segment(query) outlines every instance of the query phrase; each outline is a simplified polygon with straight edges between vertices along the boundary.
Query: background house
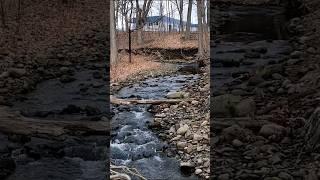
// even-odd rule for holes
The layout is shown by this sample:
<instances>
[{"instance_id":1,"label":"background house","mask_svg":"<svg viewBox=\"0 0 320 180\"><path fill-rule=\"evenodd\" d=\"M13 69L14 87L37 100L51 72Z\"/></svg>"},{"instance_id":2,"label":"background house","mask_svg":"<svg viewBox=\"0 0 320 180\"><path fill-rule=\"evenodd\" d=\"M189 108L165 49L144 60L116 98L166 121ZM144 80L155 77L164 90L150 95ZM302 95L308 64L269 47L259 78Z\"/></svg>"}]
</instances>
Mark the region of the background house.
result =
<instances>
[{"instance_id":1,"label":"background house","mask_svg":"<svg viewBox=\"0 0 320 180\"><path fill-rule=\"evenodd\" d=\"M180 20L172 18L165 16L151 16L147 17L144 27L144 31L165 31L169 32L174 31L179 31L180 25ZM131 25L131 29L136 29L136 18L132 18ZM191 24L191 31L197 31L198 24ZM186 24L185 20L184 22L183 20L184 27L185 29Z\"/></svg>"}]
</instances>

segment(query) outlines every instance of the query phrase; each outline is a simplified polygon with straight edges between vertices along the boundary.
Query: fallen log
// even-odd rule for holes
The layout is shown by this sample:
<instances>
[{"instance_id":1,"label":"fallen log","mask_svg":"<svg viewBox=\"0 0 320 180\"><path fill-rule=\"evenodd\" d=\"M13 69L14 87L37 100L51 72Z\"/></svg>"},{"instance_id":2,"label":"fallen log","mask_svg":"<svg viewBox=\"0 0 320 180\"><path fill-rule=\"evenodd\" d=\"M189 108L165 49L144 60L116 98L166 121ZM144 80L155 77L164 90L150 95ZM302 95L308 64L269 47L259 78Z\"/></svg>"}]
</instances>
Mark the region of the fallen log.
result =
<instances>
[{"instance_id":1,"label":"fallen log","mask_svg":"<svg viewBox=\"0 0 320 180\"><path fill-rule=\"evenodd\" d=\"M190 102L195 99L161 99L157 100L149 99L123 99L117 98L113 96L110 96L110 102L113 104L123 105L138 104L151 104L155 105L165 103L172 104L176 104L184 101L186 102Z\"/></svg>"},{"instance_id":2,"label":"fallen log","mask_svg":"<svg viewBox=\"0 0 320 180\"><path fill-rule=\"evenodd\" d=\"M104 121L83 121L85 120L78 121L74 120L70 121L50 120L44 120L32 118L27 118L22 116L11 110L7 107L1 106L0 109L0 132L7 134L14 134L27 135L39 137L48 137L60 139L62 135L86 135L90 134L101 135L107 135L109 128L108 122Z\"/></svg>"}]
</instances>

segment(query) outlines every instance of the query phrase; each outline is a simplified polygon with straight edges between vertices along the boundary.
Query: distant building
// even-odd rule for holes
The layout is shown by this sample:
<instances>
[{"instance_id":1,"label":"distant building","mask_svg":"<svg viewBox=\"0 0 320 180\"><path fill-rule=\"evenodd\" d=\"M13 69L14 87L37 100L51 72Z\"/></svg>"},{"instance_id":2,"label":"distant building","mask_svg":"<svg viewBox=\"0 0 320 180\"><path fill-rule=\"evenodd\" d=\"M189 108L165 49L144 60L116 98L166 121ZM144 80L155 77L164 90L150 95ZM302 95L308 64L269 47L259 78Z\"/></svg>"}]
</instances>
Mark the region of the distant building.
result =
<instances>
[{"instance_id":1,"label":"distant building","mask_svg":"<svg viewBox=\"0 0 320 180\"><path fill-rule=\"evenodd\" d=\"M175 31L179 31L180 25L180 20L172 18L165 16L151 16L147 17L144 27L144 31L169 31L167 32ZM132 18L131 24L131 28L134 29L136 29L136 18ZM197 31L198 24L191 24L191 26L190 30L193 31ZM184 27L185 29L186 24L185 20L184 22L183 20Z\"/></svg>"}]
</instances>

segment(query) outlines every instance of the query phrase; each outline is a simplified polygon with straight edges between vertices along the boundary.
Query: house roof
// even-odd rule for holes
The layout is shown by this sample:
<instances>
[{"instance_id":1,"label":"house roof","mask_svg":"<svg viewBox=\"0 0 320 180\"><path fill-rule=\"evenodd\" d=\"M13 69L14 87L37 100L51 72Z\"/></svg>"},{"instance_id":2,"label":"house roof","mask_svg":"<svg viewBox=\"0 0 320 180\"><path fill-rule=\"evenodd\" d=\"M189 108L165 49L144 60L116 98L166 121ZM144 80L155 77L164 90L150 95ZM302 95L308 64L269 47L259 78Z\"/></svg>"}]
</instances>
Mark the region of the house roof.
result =
<instances>
[{"instance_id":1,"label":"house roof","mask_svg":"<svg viewBox=\"0 0 320 180\"><path fill-rule=\"evenodd\" d=\"M160 21L172 23L176 24L180 24L180 20L173 18L165 16L149 16L148 18L147 16L146 23L153 23L160 22ZM132 18L131 22L134 23L136 23L136 18ZM196 27L199 25L195 24L191 24L191 27ZM185 23L187 22L183 21L184 24L187 24Z\"/></svg>"}]
</instances>

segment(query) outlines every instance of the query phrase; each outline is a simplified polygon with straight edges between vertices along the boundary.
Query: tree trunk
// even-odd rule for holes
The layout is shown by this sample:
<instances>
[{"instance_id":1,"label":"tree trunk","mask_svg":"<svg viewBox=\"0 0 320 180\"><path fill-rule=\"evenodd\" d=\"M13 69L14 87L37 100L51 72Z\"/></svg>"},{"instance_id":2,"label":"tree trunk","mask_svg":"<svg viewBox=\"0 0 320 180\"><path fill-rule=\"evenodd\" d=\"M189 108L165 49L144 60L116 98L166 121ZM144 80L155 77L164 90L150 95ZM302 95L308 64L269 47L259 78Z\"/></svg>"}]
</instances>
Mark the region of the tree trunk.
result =
<instances>
[{"instance_id":1,"label":"tree trunk","mask_svg":"<svg viewBox=\"0 0 320 180\"><path fill-rule=\"evenodd\" d=\"M189 0L188 8L187 19L186 32L185 37L188 41L190 38L190 34L191 22L192 6L193 1L191 0Z\"/></svg>"},{"instance_id":2,"label":"tree trunk","mask_svg":"<svg viewBox=\"0 0 320 180\"><path fill-rule=\"evenodd\" d=\"M180 7L179 11L180 19L180 32L183 32L184 31L183 18L183 0L180 0Z\"/></svg>"},{"instance_id":3,"label":"tree trunk","mask_svg":"<svg viewBox=\"0 0 320 180\"><path fill-rule=\"evenodd\" d=\"M203 44L204 43L203 40L203 29L202 12L202 0L198 0L197 3L197 7L198 29L198 56L200 57L204 57L205 54Z\"/></svg>"},{"instance_id":4,"label":"tree trunk","mask_svg":"<svg viewBox=\"0 0 320 180\"><path fill-rule=\"evenodd\" d=\"M115 15L114 7L115 7L114 0L111 0L110 3L110 30L111 52L110 58L111 60L111 64L115 64L117 61L117 54L118 54L117 50L116 33Z\"/></svg>"}]
</instances>

